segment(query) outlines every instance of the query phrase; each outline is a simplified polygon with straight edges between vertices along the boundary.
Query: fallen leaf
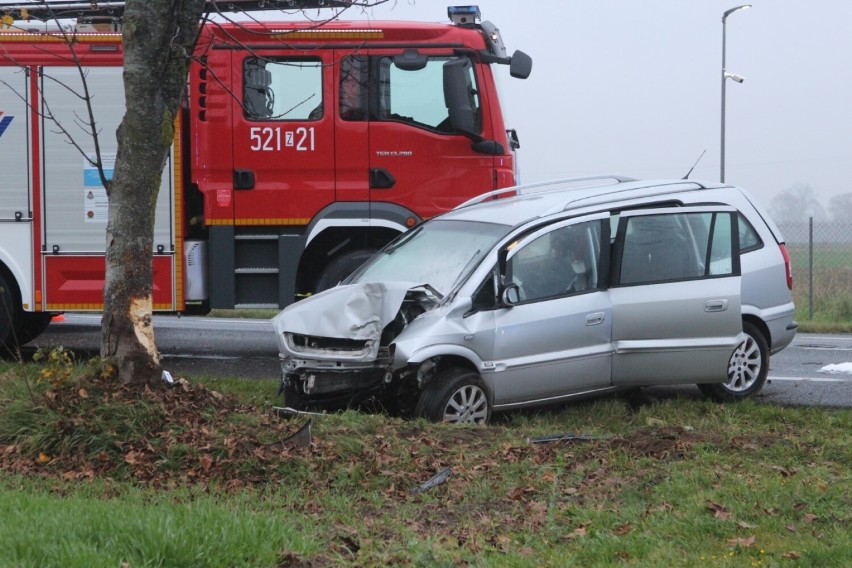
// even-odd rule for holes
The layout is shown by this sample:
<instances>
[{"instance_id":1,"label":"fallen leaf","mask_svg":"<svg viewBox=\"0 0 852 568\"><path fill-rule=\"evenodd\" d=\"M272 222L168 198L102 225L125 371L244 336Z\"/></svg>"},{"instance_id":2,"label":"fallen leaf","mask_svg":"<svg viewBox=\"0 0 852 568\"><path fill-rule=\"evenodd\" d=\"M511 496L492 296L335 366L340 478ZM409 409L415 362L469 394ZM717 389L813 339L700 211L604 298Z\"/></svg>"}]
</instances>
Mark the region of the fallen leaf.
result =
<instances>
[{"instance_id":1,"label":"fallen leaf","mask_svg":"<svg viewBox=\"0 0 852 568\"><path fill-rule=\"evenodd\" d=\"M743 521L739 521L737 524L738 527L744 529L751 529L756 528L756 525L754 525L747 523Z\"/></svg>"},{"instance_id":2,"label":"fallen leaf","mask_svg":"<svg viewBox=\"0 0 852 568\"><path fill-rule=\"evenodd\" d=\"M40 453L36 461L40 464L44 464L49 462L51 458L47 455L44 453Z\"/></svg>"},{"instance_id":3,"label":"fallen leaf","mask_svg":"<svg viewBox=\"0 0 852 568\"><path fill-rule=\"evenodd\" d=\"M729 511L722 505L714 502L710 502L707 506L708 509L714 513L714 518L724 520L728 520L731 515Z\"/></svg>"},{"instance_id":4,"label":"fallen leaf","mask_svg":"<svg viewBox=\"0 0 852 568\"><path fill-rule=\"evenodd\" d=\"M789 551L782 554L782 559L785 559L798 560L801 556L799 552L795 551Z\"/></svg>"},{"instance_id":5,"label":"fallen leaf","mask_svg":"<svg viewBox=\"0 0 852 568\"><path fill-rule=\"evenodd\" d=\"M617 528L612 531L613 534L619 536L626 535L632 531L632 526L630 522L625 522L624 524Z\"/></svg>"},{"instance_id":6,"label":"fallen leaf","mask_svg":"<svg viewBox=\"0 0 852 568\"><path fill-rule=\"evenodd\" d=\"M206 454L201 457L199 461L201 466L205 471L209 471L212 466L213 460L212 455Z\"/></svg>"},{"instance_id":7,"label":"fallen leaf","mask_svg":"<svg viewBox=\"0 0 852 568\"><path fill-rule=\"evenodd\" d=\"M780 466L773 466L770 468L776 471L784 477L791 477L798 471L794 469L787 469Z\"/></svg>"},{"instance_id":8,"label":"fallen leaf","mask_svg":"<svg viewBox=\"0 0 852 568\"><path fill-rule=\"evenodd\" d=\"M817 516L809 513L806 513L803 518L804 521L807 522L811 523L817 520L818 518Z\"/></svg>"},{"instance_id":9,"label":"fallen leaf","mask_svg":"<svg viewBox=\"0 0 852 568\"><path fill-rule=\"evenodd\" d=\"M796 533L797 529L795 525L786 525L785 527L788 531Z\"/></svg>"},{"instance_id":10,"label":"fallen leaf","mask_svg":"<svg viewBox=\"0 0 852 568\"><path fill-rule=\"evenodd\" d=\"M88 399L88 395L89 396L87 391L85 388L81 388L78 390L78 394L81 398L86 399Z\"/></svg>"},{"instance_id":11,"label":"fallen leaf","mask_svg":"<svg viewBox=\"0 0 852 568\"><path fill-rule=\"evenodd\" d=\"M754 544L755 540L755 536L753 535L747 538L742 538L728 539L728 543L738 547L749 547Z\"/></svg>"},{"instance_id":12,"label":"fallen leaf","mask_svg":"<svg viewBox=\"0 0 852 568\"><path fill-rule=\"evenodd\" d=\"M508 495L511 500L516 501L522 500L521 499L525 488L519 487L515 487L510 491Z\"/></svg>"}]
</instances>

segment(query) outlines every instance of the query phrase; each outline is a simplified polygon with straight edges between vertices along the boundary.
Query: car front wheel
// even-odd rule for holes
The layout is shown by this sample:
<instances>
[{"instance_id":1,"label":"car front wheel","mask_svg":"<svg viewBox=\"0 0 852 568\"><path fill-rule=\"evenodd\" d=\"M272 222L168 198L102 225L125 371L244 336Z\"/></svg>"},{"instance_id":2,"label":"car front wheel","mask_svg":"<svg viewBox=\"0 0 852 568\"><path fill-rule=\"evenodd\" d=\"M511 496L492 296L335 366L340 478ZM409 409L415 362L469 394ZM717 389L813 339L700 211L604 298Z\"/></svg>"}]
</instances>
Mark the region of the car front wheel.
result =
<instances>
[{"instance_id":1,"label":"car front wheel","mask_svg":"<svg viewBox=\"0 0 852 568\"><path fill-rule=\"evenodd\" d=\"M698 385L700 390L711 399L721 402L732 402L746 398L759 392L763 387L766 381L769 369L769 352L766 340L756 326L748 322L744 322L743 328L746 338L734 351L729 361L728 370L728 379L725 383L704 384Z\"/></svg>"},{"instance_id":2,"label":"car front wheel","mask_svg":"<svg viewBox=\"0 0 852 568\"><path fill-rule=\"evenodd\" d=\"M417 405L416 414L434 422L465 423L474 423L483 424L489 421L491 413L491 406L484 383L476 372L462 369L450 369L434 378L427 386L421 395Z\"/></svg>"}]
</instances>

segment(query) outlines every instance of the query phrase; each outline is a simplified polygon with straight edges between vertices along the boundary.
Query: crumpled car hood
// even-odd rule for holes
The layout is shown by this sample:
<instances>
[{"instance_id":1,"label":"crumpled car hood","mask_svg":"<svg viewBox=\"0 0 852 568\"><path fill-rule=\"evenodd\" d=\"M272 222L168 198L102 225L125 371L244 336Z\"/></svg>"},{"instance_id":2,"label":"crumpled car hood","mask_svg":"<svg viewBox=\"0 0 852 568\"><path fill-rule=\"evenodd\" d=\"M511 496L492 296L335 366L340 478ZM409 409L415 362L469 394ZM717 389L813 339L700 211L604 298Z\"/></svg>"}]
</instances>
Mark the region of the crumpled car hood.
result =
<instances>
[{"instance_id":1,"label":"crumpled car hood","mask_svg":"<svg viewBox=\"0 0 852 568\"><path fill-rule=\"evenodd\" d=\"M288 352L284 343L284 333L291 333L321 337L362 340L374 340L376 347L385 326L393 320L400 308L408 290L418 287L418 283L397 281L340 285L289 306L272 319L279 346L280 353L285 356Z\"/></svg>"}]
</instances>

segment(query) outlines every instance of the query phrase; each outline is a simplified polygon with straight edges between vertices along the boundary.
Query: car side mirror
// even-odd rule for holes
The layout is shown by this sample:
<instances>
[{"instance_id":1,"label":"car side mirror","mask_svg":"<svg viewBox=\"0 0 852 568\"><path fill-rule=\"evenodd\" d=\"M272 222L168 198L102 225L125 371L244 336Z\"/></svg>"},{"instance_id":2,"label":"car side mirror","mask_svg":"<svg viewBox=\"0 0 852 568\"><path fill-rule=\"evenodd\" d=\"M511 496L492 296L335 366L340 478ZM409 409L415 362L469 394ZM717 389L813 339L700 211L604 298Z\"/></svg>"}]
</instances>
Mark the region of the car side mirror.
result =
<instances>
[{"instance_id":1,"label":"car side mirror","mask_svg":"<svg viewBox=\"0 0 852 568\"><path fill-rule=\"evenodd\" d=\"M504 306L513 306L520 302L520 289L519 285L515 283L511 283L504 288L501 294L501 301Z\"/></svg>"}]
</instances>

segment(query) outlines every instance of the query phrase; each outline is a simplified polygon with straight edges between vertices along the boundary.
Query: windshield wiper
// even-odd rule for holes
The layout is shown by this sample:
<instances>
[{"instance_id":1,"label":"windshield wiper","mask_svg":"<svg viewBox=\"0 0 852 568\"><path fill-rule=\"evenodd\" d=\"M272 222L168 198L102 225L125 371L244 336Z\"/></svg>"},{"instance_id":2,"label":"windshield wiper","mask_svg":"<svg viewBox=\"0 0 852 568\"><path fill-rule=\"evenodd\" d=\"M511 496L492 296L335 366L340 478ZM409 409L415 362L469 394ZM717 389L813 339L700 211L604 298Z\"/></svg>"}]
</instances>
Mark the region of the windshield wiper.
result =
<instances>
[{"instance_id":1,"label":"windshield wiper","mask_svg":"<svg viewBox=\"0 0 852 568\"><path fill-rule=\"evenodd\" d=\"M391 254L404 244L408 243L412 239L418 234L422 231L422 226L410 230L409 232L405 233L405 238L403 238L396 243L387 246L382 252L385 254Z\"/></svg>"}]
</instances>

